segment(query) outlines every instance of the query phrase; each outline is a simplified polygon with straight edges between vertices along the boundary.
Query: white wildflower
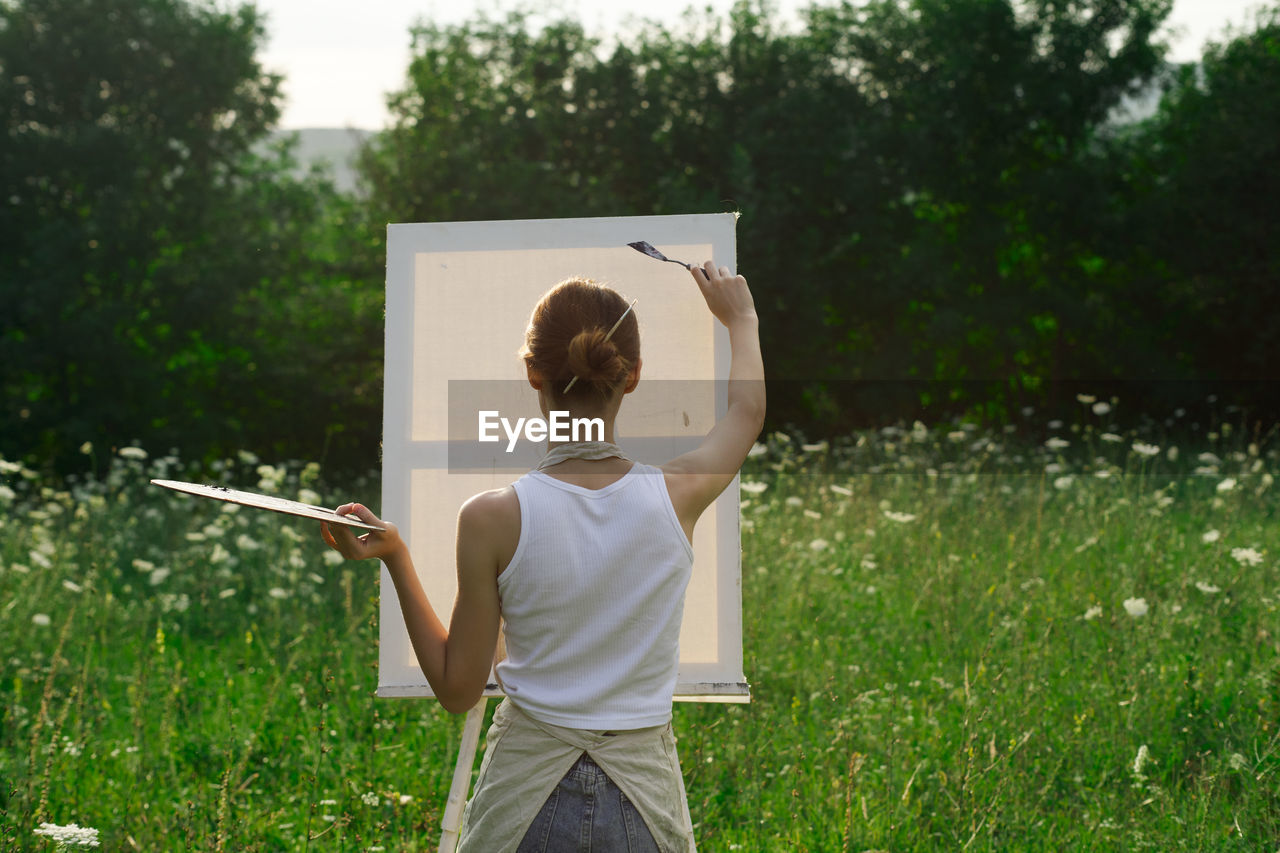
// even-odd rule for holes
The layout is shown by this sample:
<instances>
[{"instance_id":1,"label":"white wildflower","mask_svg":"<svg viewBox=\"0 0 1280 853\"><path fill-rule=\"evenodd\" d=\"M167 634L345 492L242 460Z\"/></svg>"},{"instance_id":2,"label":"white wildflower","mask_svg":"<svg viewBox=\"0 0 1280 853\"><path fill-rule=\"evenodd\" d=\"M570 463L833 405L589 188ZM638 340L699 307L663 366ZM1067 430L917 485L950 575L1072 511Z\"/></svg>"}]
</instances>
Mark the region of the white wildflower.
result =
<instances>
[{"instance_id":1,"label":"white wildflower","mask_svg":"<svg viewBox=\"0 0 1280 853\"><path fill-rule=\"evenodd\" d=\"M225 599L231 597L235 595L237 591L235 588L225 588L219 592L218 597L221 599Z\"/></svg>"},{"instance_id":2,"label":"white wildflower","mask_svg":"<svg viewBox=\"0 0 1280 853\"><path fill-rule=\"evenodd\" d=\"M1102 479L1106 479L1111 478L1112 474L1111 470L1107 469L1101 469L1094 472L1095 478Z\"/></svg>"},{"instance_id":3,"label":"white wildflower","mask_svg":"<svg viewBox=\"0 0 1280 853\"><path fill-rule=\"evenodd\" d=\"M1210 595L1220 592L1220 588L1217 586L1204 581L1197 581L1194 586L1201 592L1205 594Z\"/></svg>"},{"instance_id":4,"label":"white wildflower","mask_svg":"<svg viewBox=\"0 0 1280 853\"><path fill-rule=\"evenodd\" d=\"M1154 762L1150 755L1147 745L1143 744L1139 748L1133 763L1133 773L1140 778L1144 776L1144 768L1149 764L1153 764Z\"/></svg>"},{"instance_id":5,"label":"white wildflower","mask_svg":"<svg viewBox=\"0 0 1280 853\"><path fill-rule=\"evenodd\" d=\"M809 548L814 551L824 551L828 546L828 541L821 538L816 538L809 543Z\"/></svg>"},{"instance_id":6,"label":"white wildflower","mask_svg":"<svg viewBox=\"0 0 1280 853\"><path fill-rule=\"evenodd\" d=\"M914 514L889 510L884 510L884 516L890 520L899 523L909 523L915 521L917 516Z\"/></svg>"},{"instance_id":7,"label":"white wildflower","mask_svg":"<svg viewBox=\"0 0 1280 853\"><path fill-rule=\"evenodd\" d=\"M1228 763L1229 768L1236 771L1242 771L1248 769L1249 765L1247 760L1241 753L1233 753L1229 756Z\"/></svg>"},{"instance_id":8,"label":"white wildflower","mask_svg":"<svg viewBox=\"0 0 1280 853\"><path fill-rule=\"evenodd\" d=\"M164 612L175 611L180 612L184 612L189 608L190 602L189 596L185 593L181 593L176 595L169 593L162 593L159 597L161 608Z\"/></svg>"},{"instance_id":9,"label":"white wildflower","mask_svg":"<svg viewBox=\"0 0 1280 853\"><path fill-rule=\"evenodd\" d=\"M1082 617L1086 620L1091 620L1100 617L1104 611L1100 605L1095 605L1088 608Z\"/></svg>"},{"instance_id":10,"label":"white wildflower","mask_svg":"<svg viewBox=\"0 0 1280 853\"><path fill-rule=\"evenodd\" d=\"M1211 529L1202 534L1202 542L1209 544L1216 542L1220 539L1221 533L1216 529Z\"/></svg>"},{"instance_id":11,"label":"white wildflower","mask_svg":"<svg viewBox=\"0 0 1280 853\"><path fill-rule=\"evenodd\" d=\"M1159 454L1160 449L1157 445L1147 444L1139 441L1132 444L1132 450L1140 456L1151 457Z\"/></svg>"},{"instance_id":12,"label":"white wildflower","mask_svg":"<svg viewBox=\"0 0 1280 853\"><path fill-rule=\"evenodd\" d=\"M1099 436L1102 441L1109 443L1120 443L1124 440L1121 436L1110 432L1104 432Z\"/></svg>"},{"instance_id":13,"label":"white wildflower","mask_svg":"<svg viewBox=\"0 0 1280 853\"><path fill-rule=\"evenodd\" d=\"M1093 404L1092 409L1093 413L1100 416L1108 414L1111 410L1111 405L1104 401L1100 401Z\"/></svg>"},{"instance_id":14,"label":"white wildflower","mask_svg":"<svg viewBox=\"0 0 1280 853\"><path fill-rule=\"evenodd\" d=\"M1129 598L1124 600L1123 607L1130 616L1135 618L1143 616L1147 614L1149 609L1147 601L1143 598Z\"/></svg>"},{"instance_id":15,"label":"white wildflower","mask_svg":"<svg viewBox=\"0 0 1280 853\"><path fill-rule=\"evenodd\" d=\"M801 444L801 450L807 453L824 452L829 449L829 444L826 440L815 443Z\"/></svg>"},{"instance_id":16,"label":"white wildflower","mask_svg":"<svg viewBox=\"0 0 1280 853\"><path fill-rule=\"evenodd\" d=\"M1070 475L1067 475L1056 478L1053 484L1056 490L1065 490L1071 487L1074 482L1074 477Z\"/></svg>"},{"instance_id":17,"label":"white wildflower","mask_svg":"<svg viewBox=\"0 0 1280 853\"><path fill-rule=\"evenodd\" d=\"M767 483L755 481L741 481L740 486L741 490L753 495L758 495L764 492L768 487Z\"/></svg>"},{"instance_id":18,"label":"white wildflower","mask_svg":"<svg viewBox=\"0 0 1280 853\"><path fill-rule=\"evenodd\" d=\"M297 498L298 502L315 506L321 504L321 496L316 492L308 488L304 488L299 491Z\"/></svg>"},{"instance_id":19,"label":"white wildflower","mask_svg":"<svg viewBox=\"0 0 1280 853\"><path fill-rule=\"evenodd\" d=\"M1261 553L1252 547L1246 548L1239 547L1231 549L1231 555L1239 564L1243 565L1258 566L1263 560Z\"/></svg>"},{"instance_id":20,"label":"white wildflower","mask_svg":"<svg viewBox=\"0 0 1280 853\"><path fill-rule=\"evenodd\" d=\"M1219 492L1227 492L1231 491L1236 487L1237 483L1235 479L1229 477L1217 483L1216 490Z\"/></svg>"},{"instance_id":21,"label":"white wildflower","mask_svg":"<svg viewBox=\"0 0 1280 853\"><path fill-rule=\"evenodd\" d=\"M785 502L786 506L791 507L799 507L803 506L803 501L797 496L789 496Z\"/></svg>"},{"instance_id":22,"label":"white wildflower","mask_svg":"<svg viewBox=\"0 0 1280 853\"><path fill-rule=\"evenodd\" d=\"M831 484L829 488L831 492L847 497L853 496L853 490L839 485Z\"/></svg>"},{"instance_id":23,"label":"white wildflower","mask_svg":"<svg viewBox=\"0 0 1280 853\"><path fill-rule=\"evenodd\" d=\"M236 544L239 549L247 551L251 550L255 550L261 547L259 543L247 534L241 533L236 540Z\"/></svg>"},{"instance_id":24,"label":"white wildflower","mask_svg":"<svg viewBox=\"0 0 1280 853\"><path fill-rule=\"evenodd\" d=\"M138 460L145 460L148 456L147 452L142 448L134 446L127 446L119 449L118 454L122 458Z\"/></svg>"},{"instance_id":25,"label":"white wildflower","mask_svg":"<svg viewBox=\"0 0 1280 853\"><path fill-rule=\"evenodd\" d=\"M49 615L44 613L37 613L32 616L32 624L42 627L44 627L51 625L51 619Z\"/></svg>"},{"instance_id":26,"label":"white wildflower","mask_svg":"<svg viewBox=\"0 0 1280 853\"><path fill-rule=\"evenodd\" d=\"M289 592L282 588L278 587L273 587L268 590L268 595L277 599L284 599L289 597Z\"/></svg>"},{"instance_id":27,"label":"white wildflower","mask_svg":"<svg viewBox=\"0 0 1280 853\"><path fill-rule=\"evenodd\" d=\"M79 593L83 591L83 587L75 582L68 579L62 582L62 586L66 589L72 592Z\"/></svg>"},{"instance_id":28,"label":"white wildflower","mask_svg":"<svg viewBox=\"0 0 1280 853\"><path fill-rule=\"evenodd\" d=\"M412 795L402 794L399 797L399 805L405 805L412 801Z\"/></svg>"},{"instance_id":29,"label":"white wildflower","mask_svg":"<svg viewBox=\"0 0 1280 853\"><path fill-rule=\"evenodd\" d=\"M769 451L766 445L755 442L753 445L748 454L748 458L755 458L765 454Z\"/></svg>"},{"instance_id":30,"label":"white wildflower","mask_svg":"<svg viewBox=\"0 0 1280 853\"><path fill-rule=\"evenodd\" d=\"M0 484L0 503L9 504L11 503L16 499L17 495L13 489L6 485Z\"/></svg>"},{"instance_id":31,"label":"white wildflower","mask_svg":"<svg viewBox=\"0 0 1280 853\"><path fill-rule=\"evenodd\" d=\"M1179 456L1179 450L1175 445L1168 448L1166 454L1166 458L1171 462L1176 462Z\"/></svg>"},{"instance_id":32,"label":"white wildflower","mask_svg":"<svg viewBox=\"0 0 1280 853\"><path fill-rule=\"evenodd\" d=\"M1057 436L1049 438L1045 443L1045 447L1051 450L1059 450L1064 449L1070 445L1070 442Z\"/></svg>"},{"instance_id":33,"label":"white wildflower","mask_svg":"<svg viewBox=\"0 0 1280 853\"><path fill-rule=\"evenodd\" d=\"M371 807L377 807L381 802L376 792L368 791L361 795L361 800L367 805Z\"/></svg>"},{"instance_id":34,"label":"white wildflower","mask_svg":"<svg viewBox=\"0 0 1280 853\"><path fill-rule=\"evenodd\" d=\"M1206 465L1221 465L1222 459L1212 452L1202 452L1197 457L1197 461Z\"/></svg>"},{"instance_id":35,"label":"white wildflower","mask_svg":"<svg viewBox=\"0 0 1280 853\"><path fill-rule=\"evenodd\" d=\"M88 827L82 827L74 823L65 826L44 822L33 833L47 837L59 845L61 849L77 846L92 847L99 847L99 830Z\"/></svg>"},{"instance_id":36,"label":"white wildflower","mask_svg":"<svg viewBox=\"0 0 1280 853\"><path fill-rule=\"evenodd\" d=\"M327 566L336 566L340 564L344 561L342 554L334 550L330 549L324 552L322 559Z\"/></svg>"},{"instance_id":37,"label":"white wildflower","mask_svg":"<svg viewBox=\"0 0 1280 853\"><path fill-rule=\"evenodd\" d=\"M36 550L32 550L28 555L31 562L39 568L46 569L52 568L52 561L43 552Z\"/></svg>"},{"instance_id":38,"label":"white wildflower","mask_svg":"<svg viewBox=\"0 0 1280 853\"><path fill-rule=\"evenodd\" d=\"M170 569L165 567L160 567L152 571L149 576L149 581L150 585L155 586L163 582L170 575Z\"/></svg>"},{"instance_id":39,"label":"white wildflower","mask_svg":"<svg viewBox=\"0 0 1280 853\"><path fill-rule=\"evenodd\" d=\"M1091 405L1096 402L1096 396L1083 394L1078 394L1076 398L1082 405Z\"/></svg>"}]
</instances>

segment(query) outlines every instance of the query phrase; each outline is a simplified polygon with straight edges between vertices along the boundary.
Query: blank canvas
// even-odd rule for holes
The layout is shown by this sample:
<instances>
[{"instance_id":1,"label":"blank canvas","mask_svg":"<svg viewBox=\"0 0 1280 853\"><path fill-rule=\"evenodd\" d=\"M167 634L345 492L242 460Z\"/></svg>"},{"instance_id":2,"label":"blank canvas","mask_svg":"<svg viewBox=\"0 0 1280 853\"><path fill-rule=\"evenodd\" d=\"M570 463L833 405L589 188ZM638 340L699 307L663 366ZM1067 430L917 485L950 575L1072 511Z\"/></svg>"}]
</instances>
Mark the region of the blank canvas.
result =
<instances>
[{"instance_id":1,"label":"blank canvas","mask_svg":"<svg viewBox=\"0 0 1280 853\"><path fill-rule=\"evenodd\" d=\"M546 445L521 441L517 452L508 453L506 439L488 445L475 442L477 409L492 405L506 416L542 416L518 353L533 308L543 293L565 278L581 275L611 286L636 303L643 365L641 383L623 404L616 426L617 442L636 461L658 465L696 446L726 409L730 353L727 330L713 318L688 270L644 256L626 244L645 239L670 257L697 263L708 259L735 268L735 217L731 214L411 224L388 227L382 517L399 524L430 602L447 624L456 592L455 544L457 509L473 493L508 485L539 462ZM696 558L685 604L676 698L710 701L745 701L748 694L742 667L739 515L739 491L736 479L698 521L693 543ZM431 696L431 690L416 662L390 578L383 568L378 693L384 696ZM493 683L488 695L501 695Z\"/></svg>"}]
</instances>

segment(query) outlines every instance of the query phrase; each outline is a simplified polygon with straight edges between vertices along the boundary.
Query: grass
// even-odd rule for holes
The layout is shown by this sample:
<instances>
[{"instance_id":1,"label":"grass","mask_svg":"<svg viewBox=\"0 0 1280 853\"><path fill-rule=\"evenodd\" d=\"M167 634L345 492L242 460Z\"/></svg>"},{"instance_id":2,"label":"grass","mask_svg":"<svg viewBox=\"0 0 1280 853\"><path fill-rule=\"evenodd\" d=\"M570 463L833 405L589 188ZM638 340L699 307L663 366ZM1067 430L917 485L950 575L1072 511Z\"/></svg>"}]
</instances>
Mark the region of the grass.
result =
<instances>
[{"instance_id":1,"label":"grass","mask_svg":"<svg viewBox=\"0 0 1280 853\"><path fill-rule=\"evenodd\" d=\"M1003 433L948 426L861 433L829 447L773 435L744 471L743 587L746 670L754 691L751 705L677 705L675 726L701 850L1275 850L1280 833L1280 577L1272 474L1280 460L1268 437L1212 433L1177 452L1153 429L1113 435L1086 410L1079 423L1047 430L1069 444L1020 443ZM13 463L2 463L7 522L0 531L0 618L6 638L0 669L0 849L49 849L34 830L42 821L95 827L110 850L434 850L461 724L430 701L376 699L376 577L374 565L330 564L311 524L174 496L145 484L150 476L196 479L178 460L125 451L102 480L51 483ZM378 493L372 481L326 490L315 467L261 465L247 457L226 462L218 474L228 482L325 503Z\"/></svg>"}]
</instances>

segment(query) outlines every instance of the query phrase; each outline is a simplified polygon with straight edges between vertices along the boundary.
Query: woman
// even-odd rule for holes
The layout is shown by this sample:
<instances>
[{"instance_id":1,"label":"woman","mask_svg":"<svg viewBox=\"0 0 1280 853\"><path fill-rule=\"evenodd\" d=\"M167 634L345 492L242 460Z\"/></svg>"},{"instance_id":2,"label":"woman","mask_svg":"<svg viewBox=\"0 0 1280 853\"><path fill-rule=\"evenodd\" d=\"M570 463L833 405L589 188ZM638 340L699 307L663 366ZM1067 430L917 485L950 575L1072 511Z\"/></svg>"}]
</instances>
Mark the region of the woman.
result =
<instances>
[{"instance_id":1,"label":"woman","mask_svg":"<svg viewBox=\"0 0 1280 853\"><path fill-rule=\"evenodd\" d=\"M545 293L533 313L521 353L544 415L555 410L604 421L604 442L552 443L540 467L509 486L475 495L460 509L456 544L458 590L448 630L427 600L398 529L357 503L337 509L388 529L357 537L346 526L322 526L324 541L350 559L382 559L392 577L416 656L433 691L447 710L459 714L479 701L493 663L501 619L505 624L506 656L496 670L507 697L495 713L474 797L467 806L461 836L462 851L633 850L693 850L694 844L670 722L684 595L692 563L692 536L698 518L733 479L762 427L765 403L757 314L745 279L709 262L690 271L713 315L729 329L732 353L727 411L696 449L657 468L632 462L613 443L613 426L624 397L640 380L639 327L628 303L612 289L573 278Z\"/></svg>"}]
</instances>

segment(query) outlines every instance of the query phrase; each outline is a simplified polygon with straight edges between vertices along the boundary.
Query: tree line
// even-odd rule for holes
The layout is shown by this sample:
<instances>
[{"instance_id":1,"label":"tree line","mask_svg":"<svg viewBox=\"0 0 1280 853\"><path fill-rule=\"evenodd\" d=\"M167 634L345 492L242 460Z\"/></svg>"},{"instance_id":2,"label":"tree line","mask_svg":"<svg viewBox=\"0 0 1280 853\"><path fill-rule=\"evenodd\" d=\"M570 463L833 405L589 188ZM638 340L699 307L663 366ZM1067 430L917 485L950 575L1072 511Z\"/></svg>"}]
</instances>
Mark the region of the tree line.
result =
<instances>
[{"instance_id":1,"label":"tree line","mask_svg":"<svg viewBox=\"0 0 1280 853\"><path fill-rule=\"evenodd\" d=\"M1251 27L1208 47L1199 63L1170 64L1160 34L1171 0L888 0L814 4L790 27L764 2L741 2L725 17L690 10L676 27L649 23L605 40L566 18L537 23L529 12L415 27L404 87L387 95L393 121L360 151L358 192L340 194L321 171L297 178L288 144L263 154L260 144L279 119L280 81L259 64L264 22L252 4L227 9L177 0L0 0L0 97L6 141L0 153L0 395L0 453L74 468L85 441L103 450L133 441L199 458L245 449L353 468L375 464L381 426L381 361L385 223L399 222L738 211L738 267L749 275L761 313L774 425L800 424L813 436L902 419L963 415L1008 419L1027 405L1051 412L1075 404L1076 392L1121 393L1128 407L1160 415L1216 394L1267 418L1277 413L1270 356L1280 341L1280 175L1280 4L1259 10ZM1154 92L1154 114L1126 119L1126 104Z\"/></svg>"}]
</instances>

